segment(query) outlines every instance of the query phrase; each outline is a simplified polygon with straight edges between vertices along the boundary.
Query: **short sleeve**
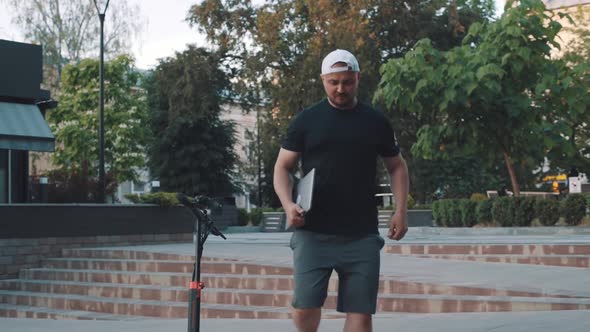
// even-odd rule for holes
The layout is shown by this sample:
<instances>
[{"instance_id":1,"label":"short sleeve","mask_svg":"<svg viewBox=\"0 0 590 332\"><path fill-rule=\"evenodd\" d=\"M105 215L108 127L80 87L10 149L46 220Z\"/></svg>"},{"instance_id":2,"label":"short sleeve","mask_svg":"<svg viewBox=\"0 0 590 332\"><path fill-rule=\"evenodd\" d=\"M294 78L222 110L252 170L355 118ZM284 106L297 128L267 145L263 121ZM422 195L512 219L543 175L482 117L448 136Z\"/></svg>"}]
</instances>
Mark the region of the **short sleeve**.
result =
<instances>
[{"instance_id":1,"label":"short sleeve","mask_svg":"<svg viewBox=\"0 0 590 332\"><path fill-rule=\"evenodd\" d=\"M288 128L286 136L284 138L281 146L285 149L290 151L299 152L303 152L304 148L304 137L303 112L301 112L292 120Z\"/></svg>"},{"instance_id":2,"label":"short sleeve","mask_svg":"<svg viewBox=\"0 0 590 332\"><path fill-rule=\"evenodd\" d=\"M400 152L400 148L393 128L387 118L383 116L382 121L382 126L379 126L383 129L380 132L379 142L377 150L378 154L383 157L392 157L397 156Z\"/></svg>"}]
</instances>

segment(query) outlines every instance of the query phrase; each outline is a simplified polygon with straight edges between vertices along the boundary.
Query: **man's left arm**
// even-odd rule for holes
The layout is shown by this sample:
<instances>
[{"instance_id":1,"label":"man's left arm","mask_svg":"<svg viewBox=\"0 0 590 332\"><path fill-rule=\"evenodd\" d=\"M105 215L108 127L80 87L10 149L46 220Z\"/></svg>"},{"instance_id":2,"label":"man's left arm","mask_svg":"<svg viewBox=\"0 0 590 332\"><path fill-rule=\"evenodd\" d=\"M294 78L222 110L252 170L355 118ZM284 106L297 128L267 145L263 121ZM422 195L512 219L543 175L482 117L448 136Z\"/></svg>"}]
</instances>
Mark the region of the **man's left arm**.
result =
<instances>
[{"instance_id":1,"label":"man's left arm","mask_svg":"<svg viewBox=\"0 0 590 332\"><path fill-rule=\"evenodd\" d=\"M390 178L391 186L391 190L394 196L396 207L395 212L391 219L388 235L389 238L399 241L404 237L408 229L407 220L407 199L409 191L409 178L407 165L400 153L396 156L392 157L384 157L382 158Z\"/></svg>"}]
</instances>

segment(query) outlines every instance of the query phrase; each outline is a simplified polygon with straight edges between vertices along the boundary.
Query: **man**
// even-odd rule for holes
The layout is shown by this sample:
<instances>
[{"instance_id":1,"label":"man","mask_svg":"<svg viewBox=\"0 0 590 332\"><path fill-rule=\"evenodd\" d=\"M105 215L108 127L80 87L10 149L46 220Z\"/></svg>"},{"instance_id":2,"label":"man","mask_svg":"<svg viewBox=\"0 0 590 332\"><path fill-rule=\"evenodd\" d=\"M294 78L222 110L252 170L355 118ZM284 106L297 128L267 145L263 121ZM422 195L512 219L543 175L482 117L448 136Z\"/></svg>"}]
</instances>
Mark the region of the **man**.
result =
<instances>
[{"instance_id":1,"label":"man","mask_svg":"<svg viewBox=\"0 0 590 332\"><path fill-rule=\"evenodd\" d=\"M360 77L359 65L355 57L349 51L337 50L327 55L322 62L321 77L327 98L299 113L291 123L276 162L274 172L274 188L287 215L288 225L295 228L291 241L294 257L294 322L299 332L317 331L331 273L334 269L339 275L338 311L346 313L345 332L372 331L372 315L376 310L380 262L380 251L385 242L378 234L378 223L375 199L377 157L381 156L390 176L397 209L390 222L389 239L401 240L407 231L407 215L408 175L406 163L400 154L393 130L386 117L366 104L358 102L357 93ZM304 174L316 168L316 179L311 210L305 213L302 208L293 202L290 175L301 157Z\"/></svg>"}]
</instances>

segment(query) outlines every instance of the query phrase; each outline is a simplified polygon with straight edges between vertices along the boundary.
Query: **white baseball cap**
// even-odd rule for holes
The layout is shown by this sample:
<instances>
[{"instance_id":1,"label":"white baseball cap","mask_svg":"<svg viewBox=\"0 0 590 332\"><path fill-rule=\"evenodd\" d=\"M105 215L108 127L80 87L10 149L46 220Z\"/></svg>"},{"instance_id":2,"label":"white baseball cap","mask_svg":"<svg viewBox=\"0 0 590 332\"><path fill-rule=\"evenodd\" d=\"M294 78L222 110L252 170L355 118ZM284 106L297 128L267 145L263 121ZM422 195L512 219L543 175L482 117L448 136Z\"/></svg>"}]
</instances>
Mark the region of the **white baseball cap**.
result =
<instances>
[{"instance_id":1,"label":"white baseball cap","mask_svg":"<svg viewBox=\"0 0 590 332\"><path fill-rule=\"evenodd\" d=\"M323 60L321 70L321 75L338 72L348 71L359 72L360 70L358 62L354 55L348 51L340 49L338 49L328 54ZM344 63L348 66L336 67L332 67L337 63Z\"/></svg>"}]
</instances>

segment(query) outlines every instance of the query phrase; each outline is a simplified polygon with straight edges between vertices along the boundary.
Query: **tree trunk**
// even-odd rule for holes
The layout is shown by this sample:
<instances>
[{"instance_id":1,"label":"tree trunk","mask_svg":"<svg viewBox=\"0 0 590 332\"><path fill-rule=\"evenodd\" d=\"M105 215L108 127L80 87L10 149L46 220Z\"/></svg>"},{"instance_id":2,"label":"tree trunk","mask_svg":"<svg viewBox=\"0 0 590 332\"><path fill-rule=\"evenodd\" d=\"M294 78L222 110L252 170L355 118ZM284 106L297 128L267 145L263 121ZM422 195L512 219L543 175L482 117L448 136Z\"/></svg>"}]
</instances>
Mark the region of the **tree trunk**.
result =
<instances>
[{"instance_id":1,"label":"tree trunk","mask_svg":"<svg viewBox=\"0 0 590 332\"><path fill-rule=\"evenodd\" d=\"M519 196L520 194L520 189L514 168L511 162L511 159L509 155L505 150L503 153L506 166L510 176L513 192L515 196Z\"/></svg>"}]
</instances>

